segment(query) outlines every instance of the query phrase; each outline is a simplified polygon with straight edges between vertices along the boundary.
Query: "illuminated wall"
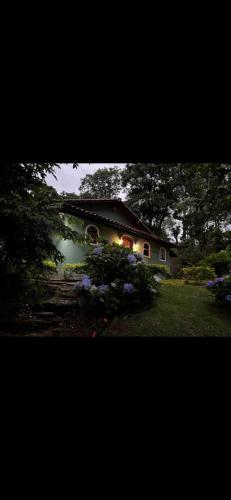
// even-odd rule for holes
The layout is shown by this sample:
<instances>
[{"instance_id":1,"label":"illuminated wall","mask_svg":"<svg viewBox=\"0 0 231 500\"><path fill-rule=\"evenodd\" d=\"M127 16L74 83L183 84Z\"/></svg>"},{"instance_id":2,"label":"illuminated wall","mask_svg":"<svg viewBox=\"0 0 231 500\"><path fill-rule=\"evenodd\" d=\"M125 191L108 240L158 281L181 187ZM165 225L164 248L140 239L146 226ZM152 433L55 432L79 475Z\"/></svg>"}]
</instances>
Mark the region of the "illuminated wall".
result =
<instances>
[{"instance_id":1,"label":"illuminated wall","mask_svg":"<svg viewBox=\"0 0 231 500\"><path fill-rule=\"evenodd\" d=\"M100 239L104 239L111 243L115 242L122 245L122 241L121 237L126 235L132 237L135 242L133 249L138 252L143 253L143 243L148 241L121 231L117 231L117 230L89 220L83 220L80 225L78 224L71 224L71 228L84 235L87 225L92 224L98 227L99 231ZM74 243L69 240L64 240L56 235L53 240L57 248L65 257L63 264L68 263L77 263L83 261L88 251L95 247L90 245L78 243ZM159 259L159 250L161 245L151 241L149 241L151 248L151 257L149 258L145 257L145 262L150 263L165 264L170 266L169 250L166 248L166 262L161 262Z\"/></svg>"}]
</instances>

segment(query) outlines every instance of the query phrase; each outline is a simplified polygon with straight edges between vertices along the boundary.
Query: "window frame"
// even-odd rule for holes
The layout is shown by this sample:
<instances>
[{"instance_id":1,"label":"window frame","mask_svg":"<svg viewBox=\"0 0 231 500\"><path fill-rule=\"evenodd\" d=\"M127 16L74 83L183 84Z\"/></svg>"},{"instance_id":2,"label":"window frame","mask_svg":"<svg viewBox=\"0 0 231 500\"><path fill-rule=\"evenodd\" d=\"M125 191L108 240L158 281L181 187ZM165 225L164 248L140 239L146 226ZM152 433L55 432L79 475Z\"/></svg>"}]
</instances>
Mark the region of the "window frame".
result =
<instances>
[{"instance_id":1,"label":"window frame","mask_svg":"<svg viewBox=\"0 0 231 500\"><path fill-rule=\"evenodd\" d=\"M151 256L151 246L149 242L145 241L143 244L143 255L145 258L149 258L150 260ZM145 250L144 246L145 244L148 245L149 249L149 253L148 257L147 255L144 255L144 250Z\"/></svg>"},{"instance_id":2,"label":"window frame","mask_svg":"<svg viewBox=\"0 0 231 500\"><path fill-rule=\"evenodd\" d=\"M88 236L88 230L90 227L94 227L97 231L98 239L99 240L99 233L99 229L96 225L92 224L88 224L86 227L85 231L85 235ZM90 245L97 246L99 245L99 241L97 242L97 243L90 242Z\"/></svg>"},{"instance_id":3,"label":"window frame","mask_svg":"<svg viewBox=\"0 0 231 500\"><path fill-rule=\"evenodd\" d=\"M159 260L162 262L166 262L167 260L167 253L165 247L160 247L159 252ZM163 249L165 253L165 259L162 259L161 256L161 250Z\"/></svg>"},{"instance_id":4,"label":"window frame","mask_svg":"<svg viewBox=\"0 0 231 500\"><path fill-rule=\"evenodd\" d=\"M133 251L135 243L135 239L129 235L124 234L124 235L121 236L122 244L122 246L125 248L129 248L127 247L123 246L123 238L126 238L132 241L133 243L132 248L130 247L128 247Z\"/></svg>"}]
</instances>

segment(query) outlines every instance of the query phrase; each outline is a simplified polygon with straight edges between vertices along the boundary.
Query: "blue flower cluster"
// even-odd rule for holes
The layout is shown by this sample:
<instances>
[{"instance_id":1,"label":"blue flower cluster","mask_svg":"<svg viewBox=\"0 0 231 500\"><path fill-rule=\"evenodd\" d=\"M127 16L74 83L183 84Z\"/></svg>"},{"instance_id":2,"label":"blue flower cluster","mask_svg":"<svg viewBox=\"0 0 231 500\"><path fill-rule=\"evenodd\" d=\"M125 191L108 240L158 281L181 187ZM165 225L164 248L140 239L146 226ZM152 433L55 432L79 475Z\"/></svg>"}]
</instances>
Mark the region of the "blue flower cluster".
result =
<instances>
[{"instance_id":1,"label":"blue flower cluster","mask_svg":"<svg viewBox=\"0 0 231 500\"><path fill-rule=\"evenodd\" d=\"M213 287L213 286L223 282L224 280L224 278L222 277L218 278L217 278L213 281L208 281L207 286L208 288Z\"/></svg>"},{"instance_id":2,"label":"blue flower cluster","mask_svg":"<svg viewBox=\"0 0 231 500\"><path fill-rule=\"evenodd\" d=\"M103 251L103 247L97 247L93 250L92 254L95 255L101 255Z\"/></svg>"},{"instance_id":3,"label":"blue flower cluster","mask_svg":"<svg viewBox=\"0 0 231 500\"><path fill-rule=\"evenodd\" d=\"M230 306L231 304L231 293L230 295L231 287L231 279L229 279L229 276L217 278L213 281L209 281L207 284L207 288L211 290L211 292L215 294L216 298L217 301L227 305L228 302Z\"/></svg>"},{"instance_id":4,"label":"blue flower cluster","mask_svg":"<svg viewBox=\"0 0 231 500\"><path fill-rule=\"evenodd\" d=\"M92 280L88 277L90 276L85 275L85 277L84 275L81 282L77 282L75 286L75 288L80 289L78 288L82 288L86 290L89 290L92 284Z\"/></svg>"},{"instance_id":5,"label":"blue flower cluster","mask_svg":"<svg viewBox=\"0 0 231 500\"><path fill-rule=\"evenodd\" d=\"M133 293L134 289L134 285L131 283L124 283L123 288L123 293Z\"/></svg>"},{"instance_id":6,"label":"blue flower cluster","mask_svg":"<svg viewBox=\"0 0 231 500\"><path fill-rule=\"evenodd\" d=\"M136 255L130 254L129 254L127 258L128 262L131 264L136 264L137 260L135 256Z\"/></svg>"},{"instance_id":7,"label":"blue flower cluster","mask_svg":"<svg viewBox=\"0 0 231 500\"><path fill-rule=\"evenodd\" d=\"M104 294L109 288L109 286L104 284L100 285L97 287L94 285L92 285L92 280L88 277L90 276L85 275L80 282L77 282L75 286L76 289L83 289L88 291L92 291L94 287L94 291L97 292L97 288L100 295Z\"/></svg>"}]
</instances>

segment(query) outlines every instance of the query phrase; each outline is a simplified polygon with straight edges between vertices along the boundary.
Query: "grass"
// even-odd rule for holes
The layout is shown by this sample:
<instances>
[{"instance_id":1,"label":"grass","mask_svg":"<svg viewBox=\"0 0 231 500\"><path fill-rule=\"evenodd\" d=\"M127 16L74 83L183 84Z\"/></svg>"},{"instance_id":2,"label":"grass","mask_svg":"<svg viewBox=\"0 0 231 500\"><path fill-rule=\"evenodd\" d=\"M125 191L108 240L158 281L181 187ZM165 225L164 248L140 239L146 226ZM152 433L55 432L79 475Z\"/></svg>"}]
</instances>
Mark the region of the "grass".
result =
<instances>
[{"instance_id":1,"label":"grass","mask_svg":"<svg viewBox=\"0 0 231 500\"><path fill-rule=\"evenodd\" d=\"M128 316L121 316L114 319L107 331L107 335L114 336L136 336L140 337L147 336L175 337L180 336L194 337L221 336L231 336L231 311L215 303L213 295L205 288L188 284L186 286L182 280L167 280L162 282L161 287L161 295L159 295L154 306L150 309Z\"/></svg>"}]
</instances>

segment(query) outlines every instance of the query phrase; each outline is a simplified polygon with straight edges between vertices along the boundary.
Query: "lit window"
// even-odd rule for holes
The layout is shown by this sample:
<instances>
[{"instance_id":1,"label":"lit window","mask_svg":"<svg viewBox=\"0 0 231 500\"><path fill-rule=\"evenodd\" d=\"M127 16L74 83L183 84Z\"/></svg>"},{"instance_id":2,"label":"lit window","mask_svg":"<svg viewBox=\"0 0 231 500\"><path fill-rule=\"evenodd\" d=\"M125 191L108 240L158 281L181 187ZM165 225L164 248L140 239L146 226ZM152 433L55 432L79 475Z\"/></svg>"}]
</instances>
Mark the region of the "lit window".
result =
<instances>
[{"instance_id":1,"label":"lit window","mask_svg":"<svg viewBox=\"0 0 231 500\"><path fill-rule=\"evenodd\" d=\"M90 238L91 242L91 244L97 244L99 239L99 232L97 227L92 225L88 225L90 226L87 226L86 231L87 236Z\"/></svg>"},{"instance_id":2,"label":"lit window","mask_svg":"<svg viewBox=\"0 0 231 500\"><path fill-rule=\"evenodd\" d=\"M159 251L159 257L160 261L164 261L165 263L166 259L166 251L164 247L161 247Z\"/></svg>"},{"instance_id":3,"label":"lit window","mask_svg":"<svg viewBox=\"0 0 231 500\"><path fill-rule=\"evenodd\" d=\"M132 238L128 236L124 236L122 237L123 245L124 247L133 249L133 243L134 243Z\"/></svg>"},{"instance_id":4,"label":"lit window","mask_svg":"<svg viewBox=\"0 0 231 500\"><path fill-rule=\"evenodd\" d=\"M146 242L145 242L143 246L143 255L146 257L150 258L150 244Z\"/></svg>"}]
</instances>

